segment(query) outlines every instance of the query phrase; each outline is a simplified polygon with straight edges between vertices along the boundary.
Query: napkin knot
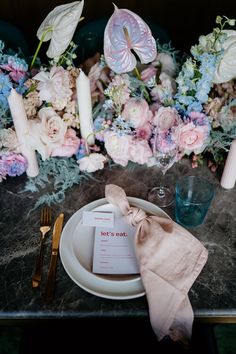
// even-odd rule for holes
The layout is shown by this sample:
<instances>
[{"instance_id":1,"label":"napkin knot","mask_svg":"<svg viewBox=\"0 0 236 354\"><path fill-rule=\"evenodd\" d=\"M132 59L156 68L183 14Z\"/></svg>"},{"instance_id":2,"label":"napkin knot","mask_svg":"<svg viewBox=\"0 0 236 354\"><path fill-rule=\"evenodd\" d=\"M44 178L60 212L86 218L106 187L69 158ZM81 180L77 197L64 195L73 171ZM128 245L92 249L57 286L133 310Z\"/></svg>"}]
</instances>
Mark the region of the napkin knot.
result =
<instances>
[{"instance_id":1,"label":"napkin knot","mask_svg":"<svg viewBox=\"0 0 236 354\"><path fill-rule=\"evenodd\" d=\"M142 209L135 207L130 207L130 208L127 213L126 216L128 223L133 226L136 226L141 222L147 217L147 215Z\"/></svg>"}]
</instances>

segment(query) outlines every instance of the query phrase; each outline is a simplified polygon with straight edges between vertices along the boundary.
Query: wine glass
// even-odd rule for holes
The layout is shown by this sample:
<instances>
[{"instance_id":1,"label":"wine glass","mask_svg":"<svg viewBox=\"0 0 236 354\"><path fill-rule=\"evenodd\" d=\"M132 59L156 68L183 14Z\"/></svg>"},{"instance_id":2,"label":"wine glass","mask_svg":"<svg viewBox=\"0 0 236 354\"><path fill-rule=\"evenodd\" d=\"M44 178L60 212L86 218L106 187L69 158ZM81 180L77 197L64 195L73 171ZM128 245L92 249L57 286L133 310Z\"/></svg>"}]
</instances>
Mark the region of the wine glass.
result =
<instances>
[{"instance_id":1,"label":"wine glass","mask_svg":"<svg viewBox=\"0 0 236 354\"><path fill-rule=\"evenodd\" d=\"M165 186L164 179L165 174L168 169L174 164L177 159L178 150L175 145L171 146L168 151L164 151L158 150L154 142L153 149L156 164L161 170L161 177L159 183L159 185L151 189L148 194L148 201L152 202L158 206L163 207L169 206L174 200L174 190L169 187Z\"/></svg>"}]
</instances>

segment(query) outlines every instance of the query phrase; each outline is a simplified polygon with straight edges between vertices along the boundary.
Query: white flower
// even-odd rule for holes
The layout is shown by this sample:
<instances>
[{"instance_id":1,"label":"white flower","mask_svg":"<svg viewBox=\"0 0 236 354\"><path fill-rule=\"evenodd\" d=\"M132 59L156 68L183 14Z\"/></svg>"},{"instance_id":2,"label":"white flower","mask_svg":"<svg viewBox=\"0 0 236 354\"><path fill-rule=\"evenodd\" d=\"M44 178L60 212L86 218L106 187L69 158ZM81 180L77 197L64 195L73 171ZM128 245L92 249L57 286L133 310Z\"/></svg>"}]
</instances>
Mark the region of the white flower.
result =
<instances>
[{"instance_id":1,"label":"white flower","mask_svg":"<svg viewBox=\"0 0 236 354\"><path fill-rule=\"evenodd\" d=\"M215 74L213 81L215 83L222 83L227 82L236 77L236 31L234 30L224 30L223 32L227 34L227 39L223 42L222 47L224 49L224 53L222 58L219 63L216 69Z\"/></svg>"},{"instance_id":2,"label":"white flower","mask_svg":"<svg viewBox=\"0 0 236 354\"><path fill-rule=\"evenodd\" d=\"M55 103L59 101L63 103L63 107L59 107L62 109L64 108L66 104L68 99L72 96L72 91L70 88L70 83L69 72L62 67L53 66L49 72L42 71L35 75L34 79L39 81L37 88L39 91L39 98L44 101L49 102L53 102Z\"/></svg>"},{"instance_id":3,"label":"white flower","mask_svg":"<svg viewBox=\"0 0 236 354\"><path fill-rule=\"evenodd\" d=\"M17 138L16 133L13 129L9 128L7 129L0 129L0 149L2 148L6 148L10 151L17 153L20 153L21 150L20 149L19 143Z\"/></svg>"},{"instance_id":4,"label":"white flower","mask_svg":"<svg viewBox=\"0 0 236 354\"><path fill-rule=\"evenodd\" d=\"M94 172L100 169L103 169L104 167L104 163L106 160L105 156L101 155L103 154L94 153L89 154L91 155L82 158L78 161L77 162L79 165L81 171L85 171L89 173Z\"/></svg>"},{"instance_id":5,"label":"white flower","mask_svg":"<svg viewBox=\"0 0 236 354\"><path fill-rule=\"evenodd\" d=\"M55 7L46 17L40 26L37 32L37 37L41 40L46 41L51 40L48 51L46 53L49 58L54 58L60 56L66 49L71 41L78 23L80 19L84 4L84 0L80 1L77 1Z\"/></svg>"},{"instance_id":6,"label":"white flower","mask_svg":"<svg viewBox=\"0 0 236 354\"><path fill-rule=\"evenodd\" d=\"M167 74L172 77L174 77L176 73L176 65L174 61L172 56L167 53L158 53L158 54L155 60L152 64L155 66L159 64L160 62L161 66L161 72L165 72Z\"/></svg>"}]
</instances>

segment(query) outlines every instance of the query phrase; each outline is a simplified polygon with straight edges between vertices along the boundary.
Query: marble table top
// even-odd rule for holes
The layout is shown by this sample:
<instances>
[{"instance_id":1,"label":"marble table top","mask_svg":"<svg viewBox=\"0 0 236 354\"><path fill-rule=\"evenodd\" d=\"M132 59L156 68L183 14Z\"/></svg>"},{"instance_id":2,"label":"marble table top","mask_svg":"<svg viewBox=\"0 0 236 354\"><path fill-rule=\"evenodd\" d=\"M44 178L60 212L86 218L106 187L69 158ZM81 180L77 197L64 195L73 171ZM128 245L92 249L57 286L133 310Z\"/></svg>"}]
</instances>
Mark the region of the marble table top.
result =
<instances>
[{"instance_id":1,"label":"marble table top","mask_svg":"<svg viewBox=\"0 0 236 354\"><path fill-rule=\"evenodd\" d=\"M60 259L58 261L55 296L53 302L47 305L43 304L43 296L50 257L51 241L48 237L46 241L43 272L44 276L40 288L32 290L31 279L38 249L39 236L39 220L40 210L36 209L30 213L39 197L46 192L47 188L36 193L28 192L21 193L27 177L24 175L16 178L9 178L0 184L0 287L0 320L16 320L59 319L114 317L148 317L148 305L145 295L139 298L126 300L114 300L102 298L88 293L72 281L65 270ZM174 185L178 177L184 175L200 175L211 181L215 188L215 196L204 223L200 226L188 230L201 241L209 251L208 261L189 292L189 297L196 317L202 317L213 320L222 319L236 321L236 273L235 269L236 249L236 188L227 191L220 186L220 174L213 174L205 165L196 169L192 169L188 161L179 161L167 172L166 179L169 183ZM130 169L121 167L106 168L93 174L96 179L87 180L73 187L67 191L64 202L52 206L55 218L62 211L65 215L65 223L80 208L90 202L104 197L104 188L106 184L112 183L121 186L126 192L127 196L147 199L148 190L157 184L160 174L156 167L149 168L142 166ZM163 209L174 219L174 206Z\"/></svg>"}]
</instances>

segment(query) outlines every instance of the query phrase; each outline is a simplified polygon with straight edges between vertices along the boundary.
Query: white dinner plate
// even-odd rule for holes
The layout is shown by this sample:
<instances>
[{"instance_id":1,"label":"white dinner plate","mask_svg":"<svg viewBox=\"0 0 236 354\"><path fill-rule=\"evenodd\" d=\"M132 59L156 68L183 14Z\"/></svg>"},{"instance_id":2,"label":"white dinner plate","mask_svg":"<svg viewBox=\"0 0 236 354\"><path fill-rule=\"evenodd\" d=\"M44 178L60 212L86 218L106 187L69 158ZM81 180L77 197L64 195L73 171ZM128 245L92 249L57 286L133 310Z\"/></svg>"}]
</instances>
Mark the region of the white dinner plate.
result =
<instances>
[{"instance_id":1,"label":"white dinner plate","mask_svg":"<svg viewBox=\"0 0 236 354\"><path fill-rule=\"evenodd\" d=\"M106 199L102 198L86 205L73 214L63 229L60 241L60 257L64 268L72 280L79 286L88 292L101 297L111 299L128 299L140 297L145 294L144 288L141 279L139 275L118 276L116 275L100 275L92 273L92 264L94 233L94 228L82 225L82 215L83 211L111 211L115 213L115 216L121 216L120 210L112 205L107 203ZM132 197L126 197L131 205L141 208L149 214L156 215L169 218L169 217L165 212L155 205L147 201Z\"/></svg>"}]
</instances>

